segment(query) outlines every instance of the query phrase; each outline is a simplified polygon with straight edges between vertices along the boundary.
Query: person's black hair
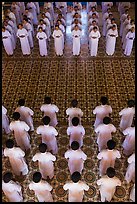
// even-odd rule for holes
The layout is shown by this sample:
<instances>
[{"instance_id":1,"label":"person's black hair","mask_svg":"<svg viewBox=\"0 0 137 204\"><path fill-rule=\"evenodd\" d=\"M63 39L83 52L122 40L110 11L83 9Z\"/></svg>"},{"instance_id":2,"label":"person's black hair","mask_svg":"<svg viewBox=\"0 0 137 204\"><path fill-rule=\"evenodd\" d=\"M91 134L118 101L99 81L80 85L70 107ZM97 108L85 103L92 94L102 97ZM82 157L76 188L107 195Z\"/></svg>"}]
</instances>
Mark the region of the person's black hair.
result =
<instances>
[{"instance_id":1,"label":"person's black hair","mask_svg":"<svg viewBox=\"0 0 137 204\"><path fill-rule=\"evenodd\" d=\"M74 98L71 102L71 106L74 107L76 107L78 105L78 101L75 99Z\"/></svg>"},{"instance_id":2,"label":"person's black hair","mask_svg":"<svg viewBox=\"0 0 137 204\"><path fill-rule=\"evenodd\" d=\"M115 175L115 169L111 167L107 168L107 169L106 173L109 178L113 178Z\"/></svg>"},{"instance_id":3,"label":"person's black hair","mask_svg":"<svg viewBox=\"0 0 137 204\"><path fill-rule=\"evenodd\" d=\"M43 121L44 125L48 125L49 124L51 120L49 116L44 116L42 119L42 123Z\"/></svg>"},{"instance_id":4,"label":"person's black hair","mask_svg":"<svg viewBox=\"0 0 137 204\"><path fill-rule=\"evenodd\" d=\"M5 30L6 29L3 25L2 28L3 29Z\"/></svg>"},{"instance_id":5,"label":"person's black hair","mask_svg":"<svg viewBox=\"0 0 137 204\"><path fill-rule=\"evenodd\" d=\"M97 21L95 20L93 20L92 23Z\"/></svg>"},{"instance_id":6,"label":"person's black hair","mask_svg":"<svg viewBox=\"0 0 137 204\"><path fill-rule=\"evenodd\" d=\"M8 139L7 141L6 139L6 147L9 148L13 148L14 146L14 141L12 139Z\"/></svg>"},{"instance_id":7,"label":"person's black hair","mask_svg":"<svg viewBox=\"0 0 137 204\"><path fill-rule=\"evenodd\" d=\"M93 9L93 8L96 9L96 8L97 7L93 6L90 8Z\"/></svg>"},{"instance_id":8,"label":"person's black hair","mask_svg":"<svg viewBox=\"0 0 137 204\"><path fill-rule=\"evenodd\" d=\"M25 103L25 99L19 99L18 104L20 106L24 106Z\"/></svg>"},{"instance_id":9,"label":"person's black hair","mask_svg":"<svg viewBox=\"0 0 137 204\"><path fill-rule=\"evenodd\" d=\"M128 108L129 107L134 107L135 103L135 101L131 99L127 101Z\"/></svg>"},{"instance_id":10,"label":"person's black hair","mask_svg":"<svg viewBox=\"0 0 137 204\"><path fill-rule=\"evenodd\" d=\"M106 116L106 117L103 118L103 123L105 124L109 124L111 122L111 118Z\"/></svg>"},{"instance_id":11,"label":"person's black hair","mask_svg":"<svg viewBox=\"0 0 137 204\"><path fill-rule=\"evenodd\" d=\"M115 18L112 18L111 21L115 21Z\"/></svg>"},{"instance_id":12,"label":"person's black hair","mask_svg":"<svg viewBox=\"0 0 137 204\"><path fill-rule=\"evenodd\" d=\"M39 27L38 30L40 29L44 30L43 29L42 27Z\"/></svg>"},{"instance_id":13,"label":"person's black hair","mask_svg":"<svg viewBox=\"0 0 137 204\"><path fill-rule=\"evenodd\" d=\"M71 175L71 180L75 183L77 183L81 178L81 174L77 171L75 172Z\"/></svg>"},{"instance_id":14,"label":"person's black hair","mask_svg":"<svg viewBox=\"0 0 137 204\"><path fill-rule=\"evenodd\" d=\"M74 8L74 9L79 7L75 5Z\"/></svg>"},{"instance_id":15,"label":"person's black hair","mask_svg":"<svg viewBox=\"0 0 137 204\"><path fill-rule=\"evenodd\" d=\"M13 176L14 175L10 172L6 172L3 176L3 180L6 184L7 183L12 180Z\"/></svg>"},{"instance_id":16,"label":"person's black hair","mask_svg":"<svg viewBox=\"0 0 137 204\"><path fill-rule=\"evenodd\" d=\"M112 139L108 141L107 144L108 149L111 150L115 148L116 144L116 142Z\"/></svg>"},{"instance_id":17,"label":"person's black hair","mask_svg":"<svg viewBox=\"0 0 137 204\"><path fill-rule=\"evenodd\" d=\"M39 146L39 150L41 153L45 153L47 149L47 145L45 143L41 143Z\"/></svg>"},{"instance_id":18,"label":"person's black hair","mask_svg":"<svg viewBox=\"0 0 137 204\"><path fill-rule=\"evenodd\" d=\"M134 22L134 20L132 18L130 21L130 24Z\"/></svg>"},{"instance_id":19,"label":"person's black hair","mask_svg":"<svg viewBox=\"0 0 137 204\"><path fill-rule=\"evenodd\" d=\"M106 105L108 102L108 98L106 96L102 96L100 100L100 102L103 104L101 105Z\"/></svg>"},{"instance_id":20,"label":"person's black hair","mask_svg":"<svg viewBox=\"0 0 137 204\"><path fill-rule=\"evenodd\" d=\"M71 148L72 150L76 150L79 149L79 143L77 141L73 141L71 144Z\"/></svg>"},{"instance_id":21,"label":"person's black hair","mask_svg":"<svg viewBox=\"0 0 137 204\"><path fill-rule=\"evenodd\" d=\"M116 25L114 24L113 23L112 28L116 28Z\"/></svg>"},{"instance_id":22,"label":"person's black hair","mask_svg":"<svg viewBox=\"0 0 137 204\"><path fill-rule=\"evenodd\" d=\"M37 183L41 180L42 176L40 172L35 172L33 175L33 180L36 184Z\"/></svg>"},{"instance_id":23,"label":"person's black hair","mask_svg":"<svg viewBox=\"0 0 137 204\"><path fill-rule=\"evenodd\" d=\"M51 103L51 97L47 96L45 96L44 101L44 103L49 104ZM59 25L55 25L55 27L57 26Z\"/></svg>"},{"instance_id":24,"label":"person's black hair","mask_svg":"<svg viewBox=\"0 0 137 204\"><path fill-rule=\"evenodd\" d=\"M27 23L28 22L28 18L23 18L23 21L24 19Z\"/></svg>"},{"instance_id":25,"label":"person's black hair","mask_svg":"<svg viewBox=\"0 0 137 204\"><path fill-rule=\"evenodd\" d=\"M92 13L92 15L96 15L96 13Z\"/></svg>"},{"instance_id":26,"label":"person's black hair","mask_svg":"<svg viewBox=\"0 0 137 204\"><path fill-rule=\"evenodd\" d=\"M43 19L40 19L39 22L43 22L44 23Z\"/></svg>"},{"instance_id":27,"label":"person's black hair","mask_svg":"<svg viewBox=\"0 0 137 204\"><path fill-rule=\"evenodd\" d=\"M72 125L74 126L78 126L79 124L79 118L77 117L73 117L72 120Z\"/></svg>"},{"instance_id":28,"label":"person's black hair","mask_svg":"<svg viewBox=\"0 0 137 204\"><path fill-rule=\"evenodd\" d=\"M95 26L94 25L93 30L97 29L97 26Z\"/></svg>"},{"instance_id":29,"label":"person's black hair","mask_svg":"<svg viewBox=\"0 0 137 204\"><path fill-rule=\"evenodd\" d=\"M13 114L13 118L14 120L18 120L20 117L20 113L18 112L14 112Z\"/></svg>"},{"instance_id":30,"label":"person's black hair","mask_svg":"<svg viewBox=\"0 0 137 204\"><path fill-rule=\"evenodd\" d=\"M128 8L127 10L126 8L125 13L130 10Z\"/></svg>"}]
</instances>

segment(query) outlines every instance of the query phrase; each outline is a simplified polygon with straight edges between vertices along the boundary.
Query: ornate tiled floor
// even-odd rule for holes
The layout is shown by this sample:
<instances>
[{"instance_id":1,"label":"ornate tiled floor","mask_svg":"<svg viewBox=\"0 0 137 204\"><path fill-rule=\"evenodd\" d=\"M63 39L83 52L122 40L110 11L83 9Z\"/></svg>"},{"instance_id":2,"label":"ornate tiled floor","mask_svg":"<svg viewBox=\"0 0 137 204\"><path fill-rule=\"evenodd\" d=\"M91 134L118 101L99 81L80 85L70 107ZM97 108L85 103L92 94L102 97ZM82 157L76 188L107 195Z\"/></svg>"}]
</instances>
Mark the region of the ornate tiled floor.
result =
<instances>
[{"instance_id":1,"label":"ornate tiled floor","mask_svg":"<svg viewBox=\"0 0 137 204\"><path fill-rule=\"evenodd\" d=\"M53 187L53 191L52 191L54 202L61 201L59 202L67 201L67 194L62 188L65 182L71 178L68 170L67 163L63 155L68 148L68 138L66 134L67 122L65 111L73 98L77 98L79 102L79 106L84 112L82 123L86 130L86 134L84 140L83 151L88 155L82 175L82 180L86 182L90 187L89 191L85 193L84 202L90 201L95 202L101 201L96 181L99 178L98 173L98 161L96 157L98 152L96 142L96 137L92 125L95 118L92 112L95 106L98 106L101 95L107 95L113 110L112 117L113 124L117 127L117 132L112 136L117 142L117 149L121 151L122 157L116 163L116 167L117 176L122 180L122 186L117 189L112 202L125 202L129 201L129 193L133 183L127 184L124 178L127 165L126 159L128 158L123 155L121 145L123 137L118 128L119 122L119 118L118 113L122 108L126 106L126 101L130 98L135 98L135 86L134 82L135 78L135 53L134 48L131 57L125 57L122 52L121 45L121 40L118 36L115 55L110 57L105 54L105 39L101 36L99 43L99 47L98 56L94 58L90 57L87 44L87 22L85 10L82 14L83 23L81 55L77 57L72 56L72 42L70 32L70 25L71 21L68 13L67 22L67 28L65 50L63 57L56 57L53 47L54 43L52 38L48 47L48 57L40 57L39 53L37 40L34 38L34 48L30 57L26 57L22 56L19 43L17 43L17 48L14 53L13 57L7 57L5 51L2 52L3 59L2 60L2 100L4 105L8 110L8 114L11 118L13 112L17 106L17 102L19 98L24 97L26 100L26 105L34 110L34 119L35 131L38 126L42 117L40 110L45 95L51 96L53 101L59 108L58 118L59 124L57 128L58 132L59 132L58 139L59 150L55 164L55 177L49 182ZM23 190L24 202L37 202L33 192L28 190L28 185L31 179L32 173L38 169L37 165L30 161L37 149L41 139L35 132L31 134L31 142L32 146L31 153L25 157L29 166L29 173L26 177L16 178L23 185ZM3 173L11 168L7 158L2 158L3 162ZM7 137L4 133L3 135L3 146ZM114 8L115 15L117 16L117 9ZM3 194L3 202L7 201ZM8 138L13 138L12 133Z\"/></svg>"}]
</instances>

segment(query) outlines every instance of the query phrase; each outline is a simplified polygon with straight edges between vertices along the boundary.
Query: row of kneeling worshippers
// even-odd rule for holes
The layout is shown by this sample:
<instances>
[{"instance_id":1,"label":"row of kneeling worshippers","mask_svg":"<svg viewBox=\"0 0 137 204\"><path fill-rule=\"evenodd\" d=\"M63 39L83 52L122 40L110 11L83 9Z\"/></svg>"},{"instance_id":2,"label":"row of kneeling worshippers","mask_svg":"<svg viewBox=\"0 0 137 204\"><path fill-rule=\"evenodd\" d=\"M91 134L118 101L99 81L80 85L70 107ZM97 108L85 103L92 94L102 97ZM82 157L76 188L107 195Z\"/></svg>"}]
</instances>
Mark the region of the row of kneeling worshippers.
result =
<instances>
[{"instance_id":1,"label":"row of kneeling worshippers","mask_svg":"<svg viewBox=\"0 0 137 204\"><path fill-rule=\"evenodd\" d=\"M12 169L13 173L7 172L3 176L2 189L6 196L10 202L16 202L23 201L22 187L14 181L12 179L13 174L17 176L26 175L30 172L29 171L27 156L31 151L30 136L28 131L34 131L33 118L34 112L29 108L25 106L25 100L21 98L18 102L18 106L13 114L13 120L9 125L9 118L7 115L7 109L2 105L2 123L3 129L7 136L10 135L11 131L14 131L15 141L8 138L3 146L3 159L8 156ZM29 189L34 191L39 202L53 202L52 194L50 192L53 188L46 180L48 176L50 179L54 178L54 162L56 162L56 156L58 153L57 137L58 133L55 127L58 123L56 113L60 110L56 105L51 103L51 98L47 96L44 99L44 104L39 108L44 114L42 119L43 125L41 125L36 129L36 133L41 135L42 141L38 148L38 152L32 157L32 161L34 162L38 161L39 168L39 172L34 172L32 180L29 185ZM117 186L121 186L122 182L115 176L115 160L121 158L121 154L116 148L116 143L114 139L112 139L112 133L117 131L115 127L111 122L109 115L112 114L112 108L108 103L108 99L106 96L102 96L100 100L101 104L94 109L93 112L96 116L94 127L95 132L97 136L98 152L97 159L101 160L99 164L99 176L101 177L97 182L100 192L102 202L107 201L111 202ZM84 168L84 163L88 156L82 151L83 142L83 138L85 134L85 130L81 123L81 118L83 115L82 109L78 108L78 101L74 98L71 102L71 107L66 110L66 113L68 117L68 123L67 134L70 138L69 143L70 148L64 153L64 157L68 160L68 166L72 180L63 185L63 189L69 191L68 200L70 202L80 202L83 200L84 190L88 192L89 187L85 182L81 181L81 175ZM127 158L128 166L125 175L125 179L127 183L133 182L134 184L130 194L130 199L135 201L135 152L134 154L135 146L135 127L132 127L132 124L135 112L134 104L135 104L134 100L128 100L127 105L129 106L118 112L121 117L120 126L120 130L125 138L122 144L124 155L129 157Z\"/></svg>"},{"instance_id":2,"label":"row of kneeling worshippers","mask_svg":"<svg viewBox=\"0 0 137 204\"><path fill-rule=\"evenodd\" d=\"M20 41L21 48L23 55L30 55L34 45L34 35L38 40L40 56L48 56L48 51L49 43L51 39L51 35L54 39L55 52L57 56L62 56L64 51L64 46L66 39L66 31L67 23L66 25L67 3L65 2L60 3L53 7L53 3L48 2L44 4L43 9L38 9L38 2L30 2L22 7L21 2L13 2L10 9L6 10L3 22L2 33L2 37L3 45L7 55L13 55L17 42L18 37ZM116 20L111 9L113 2L103 2L102 7L102 17L99 17L99 12L97 12L97 5L89 3L87 13L88 40L89 50L91 56L97 56L99 39L101 36L99 21L102 22L102 34L105 38L106 44L106 51L107 55L113 55L115 51L116 39L118 36L118 31L117 27ZM126 4L122 6L122 13L118 6L118 10L120 11L120 27L119 34L122 39L122 48L126 56L130 56L132 51L134 38L135 38L135 25L134 21L129 14L130 5ZM70 17L72 19L71 28L71 33L73 41L72 44L72 52L74 56L80 55L81 46L82 28L82 5L78 2L74 2Z\"/></svg>"}]
</instances>

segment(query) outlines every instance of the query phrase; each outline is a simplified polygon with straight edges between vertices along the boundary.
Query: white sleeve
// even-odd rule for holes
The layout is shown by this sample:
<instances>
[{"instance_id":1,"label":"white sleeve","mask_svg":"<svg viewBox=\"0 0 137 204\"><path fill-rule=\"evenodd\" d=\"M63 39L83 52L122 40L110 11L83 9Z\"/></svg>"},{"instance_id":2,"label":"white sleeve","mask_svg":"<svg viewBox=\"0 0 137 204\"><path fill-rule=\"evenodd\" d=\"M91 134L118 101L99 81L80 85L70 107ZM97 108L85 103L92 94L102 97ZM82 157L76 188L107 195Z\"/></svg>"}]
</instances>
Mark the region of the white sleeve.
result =
<instances>
[{"instance_id":1,"label":"white sleeve","mask_svg":"<svg viewBox=\"0 0 137 204\"><path fill-rule=\"evenodd\" d=\"M67 150L64 155L64 156L67 160L69 157L70 150Z\"/></svg>"},{"instance_id":2,"label":"white sleeve","mask_svg":"<svg viewBox=\"0 0 137 204\"><path fill-rule=\"evenodd\" d=\"M102 184L102 179L98 179L100 180L97 180L97 184L98 186Z\"/></svg>"},{"instance_id":3,"label":"white sleeve","mask_svg":"<svg viewBox=\"0 0 137 204\"><path fill-rule=\"evenodd\" d=\"M69 190L70 186L69 183L66 183L63 187L64 190Z\"/></svg>"},{"instance_id":4,"label":"white sleeve","mask_svg":"<svg viewBox=\"0 0 137 204\"><path fill-rule=\"evenodd\" d=\"M119 151L117 149L116 152L116 156L117 158L121 158L121 155Z\"/></svg>"},{"instance_id":5,"label":"white sleeve","mask_svg":"<svg viewBox=\"0 0 137 204\"><path fill-rule=\"evenodd\" d=\"M38 156L37 153L33 156L32 161L34 161L34 162L38 160Z\"/></svg>"},{"instance_id":6,"label":"white sleeve","mask_svg":"<svg viewBox=\"0 0 137 204\"><path fill-rule=\"evenodd\" d=\"M67 135L70 135L71 133L71 127L68 127L67 130Z\"/></svg>"},{"instance_id":7,"label":"white sleeve","mask_svg":"<svg viewBox=\"0 0 137 204\"><path fill-rule=\"evenodd\" d=\"M37 135L38 134L41 134L41 127L39 126L36 130Z\"/></svg>"},{"instance_id":8,"label":"white sleeve","mask_svg":"<svg viewBox=\"0 0 137 204\"><path fill-rule=\"evenodd\" d=\"M135 161L135 154L134 153L128 158L128 162L129 164Z\"/></svg>"},{"instance_id":9,"label":"white sleeve","mask_svg":"<svg viewBox=\"0 0 137 204\"><path fill-rule=\"evenodd\" d=\"M100 160L103 158L102 151L97 155L97 158Z\"/></svg>"},{"instance_id":10,"label":"white sleeve","mask_svg":"<svg viewBox=\"0 0 137 204\"><path fill-rule=\"evenodd\" d=\"M82 155L81 155L83 160L86 160L87 159L87 155L83 152L82 151Z\"/></svg>"},{"instance_id":11,"label":"white sleeve","mask_svg":"<svg viewBox=\"0 0 137 204\"><path fill-rule=\"evenodd\" d=\"M11 122L9 126L10 130L13 131L14 127L13 123Z\"/></svg>"},{"instance_id":12,"label":"white sleeve","mask_svg":"<svg viewBox=\"0 0 137 204\"><path fill-rule=\"evenodd\" d=\"M93 114L96 114L97 109L96 108L93 110Z\"/></svg>"},{"instance_id":13,"label":"white sleeve","mask_svg":"<svg viewBox=\"0 0 137 204\"><path fill-rule=\"evenodd\" d=\"M52 161L56 161L56 157L54 155L50 154L50 157Z\"/></svg>"},{"instance_id":14,"label":"white sleeve","mask_svg":"<svg viewBox=\"0 0 137 204\"><path fill-rule=\"evenodd\" d=\"M53 127L53 133L56 137L58 134L57 130Z\"/></svg>"},{"instance_id":15,"label":"white sleeve","mask_svg":"<svg viewBox=\"0 0 137 204\"><path fill-rule=\"evenodd\" d=\"M24 122L24 129L27 131L29 131L30 127Z\"/></svg>"},{"instance_id":16,"label":"white sleeve","mask_svg":"<svg viewBox=\"0 0 137 204\"><path fill-rule=\"evenodd\" d=\"M7 109L3 106L2 107L2 113L5 114L7 113Z\"/></svg>"},{"instance_id":17,"label":"white sleeve","mask_svg":"<svg viewBox=\"0 0 137 204\"><path fill-rule=\"evenodd\" d=\"M54 188L47 182L45 184L45 188L49 191L50 191Z\"/></svg>"},{"instance_id":18,"label":"white sleeve","mask_svg":"<svg viewBox=\"0 0 137 204\"><path fill-rule=\"evenodd\" d=\"M83 183L82 186L83 190L88 191L89 190L89 186L87 184Z\"/></svg>"},{"instance_id":19,"label":"white sleeve","mask_svg":"<svg viewBox=\"0 0 137 204\"><path fill-rule=\"evenodd\" d=\"M34 112L29 108L28 107L28 111L32 117L34 114Z\"/></svg>"}]
</instances>

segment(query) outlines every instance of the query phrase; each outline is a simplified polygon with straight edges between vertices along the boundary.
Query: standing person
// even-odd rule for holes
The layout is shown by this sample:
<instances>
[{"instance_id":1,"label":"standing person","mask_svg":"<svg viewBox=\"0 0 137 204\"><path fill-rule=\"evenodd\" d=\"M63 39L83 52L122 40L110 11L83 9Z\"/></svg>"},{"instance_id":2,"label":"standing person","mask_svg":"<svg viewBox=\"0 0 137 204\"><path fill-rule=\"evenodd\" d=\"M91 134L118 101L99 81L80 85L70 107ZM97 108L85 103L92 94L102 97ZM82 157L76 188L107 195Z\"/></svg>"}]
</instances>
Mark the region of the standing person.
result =
<instances>
[{"instance_id":1,"label":"standing person","mask_svg":"<svg viewBox=\"0 0 137 204\"><path fill-rule=\"evenodd\" d=\"M81 29L80 31L79 28L76 24L73 31L72 30L73 44L73 55L75 56L76 55L77 57L80 53L80 39L82 35Z\"/></svg>"},{"instance_id":2,"label":"standing person","mask_svg":"<svg viewBox=\"0 0 137 204\"><path fill-rule=\"evenodd\" d=\"M35 172L33 175L33 180L29 185L29 189L34 191L35 192L35 196L36 196L39 202L53 202L52 194L49 192L52 191L53 188L52 187L48 182L41 179L42 177L40 172Z\"/></svg>"},{"instance_id":3,"label":"standing person","mask_svg":"<svg viewBox=\"0 0 137 204\"><path fill-rule=\"evenodd\" d=\"M66 151L64 156L65 156L66 159L68 159L68 164L69 170L71 174L71 175L76 171L80 173L81 174L84 167L84 162L87 158L87 155L80 149L79 144L77 141L73 141L71 144L71 149L70 149Z\"/></svg>"},{"instance_id":4,"label":"standing person","mask_svg":"<svg viewBox=\"0 0 137 204\"><path fill-rule=\"evenodd\" d=\"M11 172L6 172L3 176L2 185L2 189L6 197L8 198L9 202L23 202L22 190L20 189L22 188L21 185L18 184L12 180L13 176Z\"/></svg>"},{"instance_id":5,"label":"standing person","mask_svg":"<svg viewBox=\"0 0 137 204\"><path fill-rule=\"evenodd\" d=\"M2 27L2 39L4 48L7 54L7 55L12 56L13 54L13 50L14 52L12 41L12 37L9 31L4 28L6 27Z\"/></svg>"},{"instance_id":6,"label":"standing person","mask_svg":"<svg viewBox=\"0 0 137 204\"><path fill-rule=\"evenodd\" d=\"M96 107L93 111L93 115L94 114L96 115L96 119L94 124L94 128L96 128L98 125L103 123L103 118L107 116L112 113L112 109L110 105L108 105L108 98L106 96L102 96L100 100L101 104L101 105Z\"/></svg>"},{"instance_id":7,"label":"standing person","mask_svg":"<svg viewBox=\"0 0 137 204\"><path fill-rule=\"evenodd\" d=\"M19 107L16 108L15 112L19 112L20 114L20 120L25 122L30 128L30 131L34 131L33 118L31 117L35 114L34 113L29 107L24 106L25 104L25 99L19 99L18 103Z\"/></svg>"},{"instance_id":8,"label":"standing person","mask_svg":"<svg viewBox=\"0 0 137 204\"><path fill-rule=\"evenodd\" d=\"M108 7L107 12L104 13L102 18L103 20L102 19L103 28L103 32L102 33L105 38L106 35L106 27L107 19L109 18L109 14L111 14L112 15L110 7L109 9Z\"/></svg>"},{"instance_id":9,"label":"standing person","mask_svg":"<svg viewBox=\"0 0 137 204\"><path fill-rule=\"evenodd\" d=\"M126 183L130 183L132 180L135 184L135 153L134 153L128 158L127 162L128 160L128 165L125 177L125 180L128 182Z\"/></svg>"},{"instance_id":10,"label":"standing person","mask_svg":"<svg viewBox=\"0 0 137 204\"><path fill-rule=\"evenodd\" d=\"M26 8L24 14L23 18L24 16L28 16L26 17L28 18L30 23L31 23L32 27L32 32L34 37L34 29L33 20L33 16L31 12L30 13L29 9Z\"/></svg>"},{"instance_id":11,"label":"standing person","mask_svg":"<svg viewBox=\"0 0 137 204\"><path fill-rule=\"evenodd\" d=\"M55 105L51 103L51 97L45 96L44 100L44 104L43 104L40 109L43 113L44 111L44 116L48 116L50 117L50 121L49 125L55 127L58 123L56 114L59 110L59 108Z\"/></svg>"},{"instance_id":12,"label":"standing person","mask_svg":"<svg viewBox=\"0 0 137 204\"><path fill-rule=\"evenodd\" d=\"M6 148L4 150L4 155L5 157L9 157L9 160L13 171L15 175L20 176L21 174L24 175L28 174L28 167L25 161L25 152L21 150L22 149L18 147L14 147L14 141L10 139L9 138L6 142Z\"/></svg>"},{"instance_id":13,"label":"standing person","mask_svg":"<svg viewBox=\"0 0 137 204\"><path fill-rule=\"evenodd\" d=\"M114 149L116 145L116 142L113 140L109 140L107 143L107 149L102 150L97 156L98 159L101 160L99 165L99 169L100 175L101 176L105 174L106 174L106 172L107 168L112 167L114 168L116 158L120 158L121 156L119 151Z\"/></svg>"},{"instance_id":14,"label":"standing person","mask_svg":"<svg viewBox=\"0 0 137 204\"><path fill-rule=\"evenodd\" d=\"M97 55L98 45L98 41L100 37L100 32L98 31L96 26L94 28L93 26L93 30L90 32L89 36L90 40L90 55L92 56L96 56Z\"/></svg>"},{"instance_id":15,"label":"standing person","mask_svg":"<svg viewBox=\"0 0 137 204\"><path fill-rule=\"evenodd\" d=\"M116 38L118 37L118 32L116 28L116 25L113 25L108 31L106 37L106 53L109 55L113 55L115 51Z\"/></svg>"},{"instance_id":16,"label":"standing person","mask_svg":"<svg viewBox=\"0 0 137 204\"><path fill-rule=\"evenodd\" d=\"M48 151L51 151L52 149L53 154L57 154L58 150L57 142L56 137L58 134L57 130L53 127L49 125L50 123L50 117L46 116L42 118L42 120L44 124L44 126L39 126L36 131L37 134L41 134L42 136L42 143L46 143L47 145Z\"/></svg>"},{"instance_id":17,"label":"standing person","mask_svg":"<svg viewBox=\"0 0 137 204\"><path fill-rule=\"evenodd\" d=\"M120 126L120 130L122 131L129 127L131 127L133 119L135 113L135 109L134 104L135 106L135 101L133 100L128 100L127 103L128 107L123 109L119 112L119 114L121 117Z\"/></svg>"},{"instance_id":18,"label":"standing person","mask_svg":"<svg viewBox=\"0 0 137 204\"><path fill-rule=\"evenodd\" d=\"M64 40L65 32L65 28L61 21L62 20L57 20L57 25L58 23L59 27L63 34L62 38L63 48L64 50Z\"/></svg>"},{"instance_id":19,"label":"standing person","mask_svg":"<svg viewBox=\"0 0 137 204\"><path fill-rule=\"evenodd\" d=\"M111 119L109 117L105 117L103 120L103 124L98 125L96 129L95 130L95 131L97 135L97 142L99 150L99 153L102 149L106 149L107 147L107 142L112 139L112 137L111 133L115 133L116 131L116 129L114 125L109 123L111 122Z\"/></svg>"},{"instance_id":20,"label":"standing person","mask_svg":"<svg viewBox=\"0 0 137 204\"><path fill-rule=\"evenodd\" d=\"M66 190L64 191L69 190L68 199L69 202L82 202L84 194L84 190L87 191L89 190L89 186L85 183L82 181L80 181L81 177L80 173L76 171L77 172L75 172L71 175L71 179L72 181L66 183L63 187L64 190Z\"/></svg>"},{"instance_id":21,"label":"standing person","mask_svg":"<svg viewBox=\"0 0 137 204\"><path fill-rule=\"evenodd\" d=\"M34 46L33 39L33 29L31 23L28 22L28 19L23 19L23 27L27 30L28 34L28 39L30 47L31 48L35 47Z\"/></svg>"},{"instance_id":22,"label":"standing person","mask_svg":"<svg viewBox=\"0 0 137 204\"><path fill-rule=\"evenodd\" d=\"M36 7L36 11L38 16L40 13L40 11L39 2L34 2L34 3Z\"/></svg>"},{"instance_id":23,"label":"standing person","mask_svg":"<svg viewBox=\"0 0 137 204\"><path fill-rule=\"evenodd\" d=\"M17 27L16 21L16 17L14 13L9 9L7 9L6 15L10 17L9 18L13 21L15 26Z\"/></svg>"},{"instance_id":24,"label":"standing person","mask_svg":"<svg viewBox=\"0 0 137 204\"><path fill-rule=\"evenodd\" d=\"M125 48L124 53L126 56L130 56L132 51L133 46L133 42L135 38L135 29L133 26L128 32L126 36L125 42L126 40L125 44Z\"/></svg>"},{"instance_id":25,"label":"standing person","mask_svg":"<svg viewBox=\"0 0 137 204\"><path fill-rule=\"evenodd\" d=\"M112 199L114 195L116 188L116 186L121 186L121 182L115 175L115 169L111 167L110 166L107 170L107 172L105 176L102 176L98 181L97 179L97 184L99 187L99 189L101 197L101 202L105 202L106 201L110 202Z\"/></svg>"},{"instance_id":26,"label":"standing person","mask_svg":"<svg viewBox=\"0 0 137 204\"><path fill-rule=\"evenodd\" d=\"M124 13L121 15L120 20L120 37L122 37L123 29L123 24L125 20L126 20L129 13L129 10L127 8Z\"/></svg>"},{"instance_id":27,"label":"standing person","mask_svg":"<svg viewBox=\"0 0 137 204\"><path fill-rule=\"evenodd\" d=\"M17 145L20 146L23 151L27 151L31 148L30 141L30 137L28 133L29 129L30 129L28 125L23 121L18 120L20 119L20 113L18 112L14 112L13 115L13 119L16 121L12 121L10 124L10 130L15 132L14 133L14 134Z\"/></svg>"},{"instance_id":28,"label":"standing person","mask_svg":"<svg viewBox=\"0 0 137 204\"><path fill-rule=\"evenodd\" d=\"M28 33L26 29L22 27L24 26L21 24L20 25L19 23L17 32L17 36L20 40L21 46L21 48L23 55L30 55L31 54L30 49L30 47L28 39Z\"/></svg>"},{"instance_id":29,"label":"standing person","mask_svg":"<svg viewBox=\"0 0 137 204\"><path fill-rule=\"evenodd\" d=\"M31 13L32 13L33 17L33 24L36 25L38 24L37 11L37 9L34 3L35 2L28 2L26 6L27 10L28 8Z\"/></svg>"},{"instance_id":30,"label":"standing person","mask_svg":"<svg viewBox=\"0 0 137 204\"><path fill-rule=\"evenodd\" d=\"M85 134L85 130L83 126L81 125L79 125L79 119L78 117L74 117L73 119L72 117L72 126L68 127L67 130L67 135L71 136L70 137L70 147L73 141L77 141L78 142L80 147L84 146L83 145L83 138Z\"/></svg>"},{"instance_id":31,"label":"standing person","mask_svg":"<svg viewBox=\"0 0 137 204\"><path fill-rule=\"evenodd\" d=\"M11 132L9 126L9 119L7 115L6 116L7 112L7 110L3 105L2 108L2 127L7 135L8 134Z\"/></svg>"},{"instance_id":32,"label":"standing person","mask_svg":"<svg viewBox=\"0 0 137 204\"><path fill-rule=\"evenodd\" d=\"M45 32L44 33L42 27L39 27L36 37L37 38L39 43L39 47L40 55L43 56L47 56L47 44L46 39L47 41L47 36Z\"/></svg>"},{"instance_id":33,"label":"standing person","mask_svg":"<svg viewBox=\"0 0 137 204\"><path fill-rule=\"evenodd\" d=\"M62 44L63 40L63 34L61 30L59 29L59 25L55 25L55 30L54 30L52 35L54 39L54 41L55 51L57 56L62 56L63 54L63 42Z\"/></svg>"},{"instance_id":34,"label":"standing person","mask_svg":"<svg viewBox=\"0 0 137 204\"><path fill-rule=\"evenodd\" d=\"M47 177L48 175L51 180L54 176L54 166L53 161L56 161L56 157L49 152L45 152L47 151L47 145L43 143L42 142L39 146L39 151L41 151L37 153L33 156L32 161L36 162L37 161L38 161L39 169L39 170L41 174L43 179L47 179Z\"/></svg>"},{"instance_id":35,"label":"standing person","mask_svg":"<svg viewBox=\"0 0 137 204\"><path fill-rule=\"evenodd\" d=\"M13 13L14 13L16 17L16 21L17 25L20 24L22 19L21 20L21 16L22 18L20 8L17 4L17 2L12 2L11 7L11 11L13 11Z\"/></svg>"}]
</instances>

